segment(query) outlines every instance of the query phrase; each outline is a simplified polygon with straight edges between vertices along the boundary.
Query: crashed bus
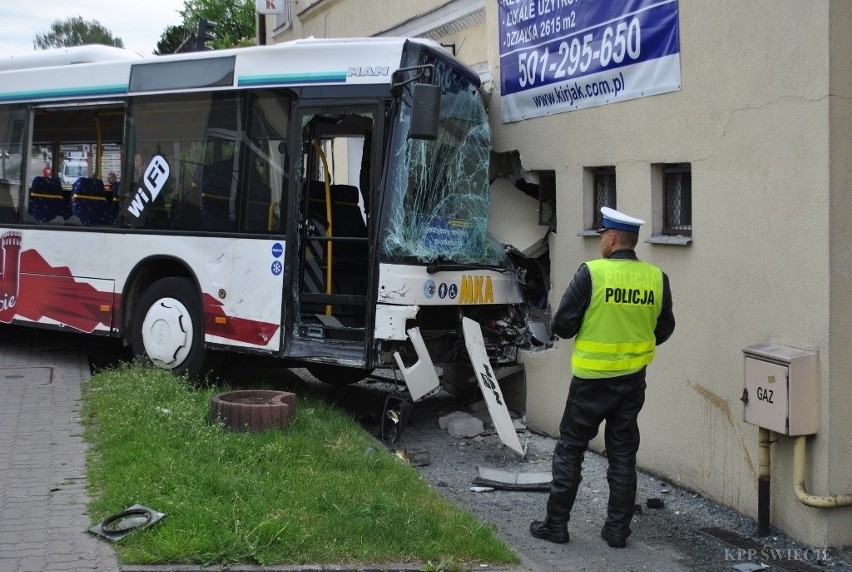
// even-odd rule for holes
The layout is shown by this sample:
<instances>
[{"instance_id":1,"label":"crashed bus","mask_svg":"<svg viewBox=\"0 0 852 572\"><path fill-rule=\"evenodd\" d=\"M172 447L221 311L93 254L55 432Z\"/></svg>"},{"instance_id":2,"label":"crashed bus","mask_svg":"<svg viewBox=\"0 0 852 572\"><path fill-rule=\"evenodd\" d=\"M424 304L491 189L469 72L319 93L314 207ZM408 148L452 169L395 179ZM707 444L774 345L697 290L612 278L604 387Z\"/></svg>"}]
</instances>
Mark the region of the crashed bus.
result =
<instances>
[{"instance_id":1,"label":"crashed bus","mask_svg":"<svg viewBox=\"0 0 852 572\"><path fill-rule=\"evenodd\" d=\"M488 232L490 131L478 76L434 42L416 39L375 38L344 40L301 40L279 45L145 58L118 48L87 46L40 52L0 62L0 242L3 256L0 322L118 337L157 366L190 376L203 375L222 351L275 356L333 385L357 382L377 368L395 368L415 401L433 393L441 383L480 385L499 428L509 418L498 380L519 370L519 351L546 342L544 323L533 323L528 306L528 271ZM43 175L43 157L51 157L53 174L60 169L63 145L85 149L88 171L68 188L57 178ZM104 184L103 148L119 151L122 165L115 185ZM517 450L514 429L499 432Z\"/></svg>"}]
</instances>

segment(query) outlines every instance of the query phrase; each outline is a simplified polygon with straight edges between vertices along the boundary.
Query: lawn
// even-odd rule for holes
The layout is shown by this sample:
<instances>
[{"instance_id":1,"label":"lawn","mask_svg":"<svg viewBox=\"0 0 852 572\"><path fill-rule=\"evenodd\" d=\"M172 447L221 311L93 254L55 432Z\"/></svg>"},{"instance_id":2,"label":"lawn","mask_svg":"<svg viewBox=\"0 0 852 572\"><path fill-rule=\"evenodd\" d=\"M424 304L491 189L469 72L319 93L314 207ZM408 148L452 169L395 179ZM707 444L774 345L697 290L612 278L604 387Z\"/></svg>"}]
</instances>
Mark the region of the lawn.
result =
<instances>
[{"instance_id":1,"label":"lawn","mask_svg":"<svg viewBox=\"0 0 852 572\"><path fill-rule=\"evenodd\" d=\"M124 564L185 564L420 563L433 570L437 562L457 568L483 563L498 564L518 563L517 555L496 536L494 528L448 502L421 480L417 471L399 460L343 412L309 395L298 395L297 413L287 429L256 433L235 433L209 421L211 395L228 389L220 387L198 388L166 372L130 364L95 374L83 388L85 434L90 446L87 471L93 523L137 503L167 515L161 522L116 541L115 548Z\"/></svg>"}]
</instances>

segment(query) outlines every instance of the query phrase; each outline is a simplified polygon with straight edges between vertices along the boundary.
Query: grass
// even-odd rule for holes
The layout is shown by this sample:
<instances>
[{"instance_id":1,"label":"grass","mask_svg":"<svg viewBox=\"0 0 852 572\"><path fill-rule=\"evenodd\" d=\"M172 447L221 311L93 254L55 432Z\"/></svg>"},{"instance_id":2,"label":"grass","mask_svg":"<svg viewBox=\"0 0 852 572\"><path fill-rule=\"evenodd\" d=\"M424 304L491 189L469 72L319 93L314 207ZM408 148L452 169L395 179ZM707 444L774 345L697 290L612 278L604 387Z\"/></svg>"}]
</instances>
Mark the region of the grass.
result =
<instances>
[{"instance_id":1,"label":"grass","mask_svg":"<svg viewBox=\"0 0 852 572\"><path fill-rule=\"evenodd\" d=\"M233 433L209 421L210 398L225 387L196 388L167 372L130 364L95 374L84 386L85 438L91 443L87 474L92 500L89 511L95 523L136 503L168 515L152 527L128 535L114 545L125 564L183 564L424 563L424 569L455 569L481 562L499 564L518 563L517 557L495 534L494 528L445 500L420 479L418 471L396 459L344 413L308 395L298 395L297 414L287 429L255 433Z\"/></svg>"}]
</instances>

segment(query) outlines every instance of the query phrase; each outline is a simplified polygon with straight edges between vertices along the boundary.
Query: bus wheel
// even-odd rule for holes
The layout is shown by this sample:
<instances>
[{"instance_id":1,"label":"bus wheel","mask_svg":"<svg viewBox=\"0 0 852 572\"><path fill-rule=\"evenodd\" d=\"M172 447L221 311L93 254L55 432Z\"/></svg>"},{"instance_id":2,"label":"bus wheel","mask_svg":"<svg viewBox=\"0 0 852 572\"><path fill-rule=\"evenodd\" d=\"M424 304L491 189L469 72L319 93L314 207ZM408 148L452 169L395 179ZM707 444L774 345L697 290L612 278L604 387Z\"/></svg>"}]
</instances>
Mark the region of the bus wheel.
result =
<instances>
[{"instance_id":1,"label":"bus wheel","mask_svg":"<svg viewBox=\"0 0 852 572\"><path fill-rule=\"evenodd\" d=\"M133 315L131 342L134 355L146 358L157 367L170 370L179 375L184 374L191 378L196 378L206 373L207 351L204 347L203 314L199 297L191 281L180 277L170 277L155 282L144 291L138 302Z\"/></svg>"},{"instance_id":2,"label":"bus wheel","mask_svg":"<svg viewBox=\"0 0 852 572\"><path fill-rule=\"evenodd\" d=\"M367 377L372 373L372 369L365 369L320 363L310 363L305 366L311 374L320 381L327 384L340 386L352 384L362 380Z\"/></svg>"}]
</instances>

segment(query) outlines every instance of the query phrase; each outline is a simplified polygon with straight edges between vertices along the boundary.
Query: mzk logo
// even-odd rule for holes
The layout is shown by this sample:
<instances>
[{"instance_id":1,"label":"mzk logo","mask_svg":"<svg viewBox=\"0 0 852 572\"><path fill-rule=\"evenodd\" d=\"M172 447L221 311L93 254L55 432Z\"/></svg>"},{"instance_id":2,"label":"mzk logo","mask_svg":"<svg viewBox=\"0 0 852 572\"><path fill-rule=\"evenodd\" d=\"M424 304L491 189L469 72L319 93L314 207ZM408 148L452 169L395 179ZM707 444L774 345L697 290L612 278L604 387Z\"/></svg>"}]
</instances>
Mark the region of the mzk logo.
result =
<instances>
[{"instance_id":1,"label":"mzk logo","mask_svg":"<svg viewBox=\"0 0 852 572\"><path fill-rule=\"evenodd\" d=\"M0 248L2 248L2 274L0 274L0 315L5 314L16 305L18 297L20 269L20 262L22 238L19 232L5 232L0 239Z\"/></svg>"}]
</instances>

